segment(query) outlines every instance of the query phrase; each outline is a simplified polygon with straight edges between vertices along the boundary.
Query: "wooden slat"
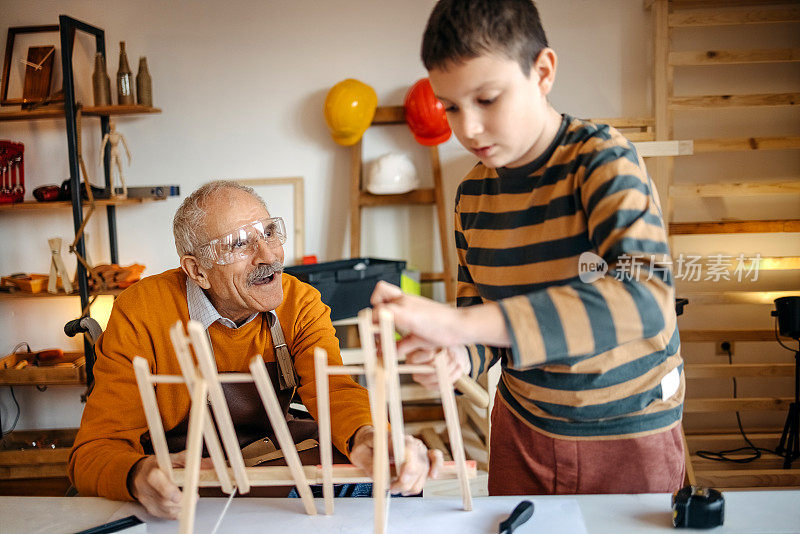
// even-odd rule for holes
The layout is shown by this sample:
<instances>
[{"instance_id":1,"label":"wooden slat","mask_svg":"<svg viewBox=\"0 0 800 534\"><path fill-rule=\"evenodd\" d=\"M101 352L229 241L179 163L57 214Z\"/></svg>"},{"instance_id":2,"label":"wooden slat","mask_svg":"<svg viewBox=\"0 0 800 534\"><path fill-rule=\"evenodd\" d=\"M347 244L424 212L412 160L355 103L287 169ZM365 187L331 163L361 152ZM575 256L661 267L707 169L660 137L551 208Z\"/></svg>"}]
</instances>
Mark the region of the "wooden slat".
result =
<instances>
[{"instance_id":1,"label":"wooden slat","mask_svg":"<svg viewBox=\"0 0 800 534\"><path fill-rule=\"evenodd\" d=\"M651 117L640 117L636 118L591 118L586 120L599 124L607 124L617 129L632 128L646 129L654 127L655 123L655 119Z\"/></svg>"},{"instance_id":2,"label":"wooden slat","mask_svg":"<svg viewBox=\"0 0 800 534\"><path fill-rule=\"evenodd\" d=\"M36 299L58 298L65 297L78 297L80 294L76 291L70 294L67 294L63 292L52 294L46 291L42 291L38 293L30 293L22 291L17 291L12 293L0 293L0 301L5 300ZM100 292L94 292L90 293L90 296L99 295L118 295L124 290L119 288Z\"/></svg>"},{"instance_id":3,"label":"wooden slat","mask_svg":"<svg viewBox=\"0 0 800 534\"><path fill-rule=\"evenodd\" d=\"M733 108L783 106L794 106L800 104L800 93L794 92L782 93L740 94L718 95L706 95L671 97L668 102L671 110L697 110L723 108Z\"/></svg>"},{"instance_id":4,"label":"wooden slat","mask_svg":"<svg viewBox=\"0 0 800 534\"><path fill-rule=\"evenodd\" d=\"M717 364L713 363L707 364L691 364L687 363L685 366L685 378L690 379L717 378L746 377L790 377L794 376L795 365L792 363L769 363L747 364L731 364L723 363Z\"/></svg>"},{"instance_id":5,"label":"wooden slat","mask_svg":"<svg viewBox=\"0 0 800 534\"><path fill-rule=\"evenodd\" d=\"M376 110L372 123L372 125L385 124L383 125L400 124L405 124L404 106L379 106Z\"/></svg>"},{"instance_id":6,"label":"wooden slat","mask_svg":"<svg viewBox=\"0 0 800 534\"><path fill-rule=\"evenodd\" d=\"M780 136L776 137L727 138L694 139L694 154L702 153L725 152L759 150L788 150L800 148L800 136Z\"/></svg>"},{"instance_id":7,"label":"wooden slat","mask_svg":"<svg viewBox=\"0 0 800 534\"><path fill-rule=\"evenodd\" d=\"M694 467L697 472L704 471L729 471L733 470L742 471L758 471L766 469L781 469L784 460L781 456L765 454L760 458L744 464L731 462L723 462L714 460L706 459L696 455L692 455L692 462ZM745 451L741 453L728 455L730 459L745 459L753 456ZM746 444L742 439L741 446L746 446ZM706 450L714 450L712 449L703 449Z\"/></svg>"},{"instance_id":8,"label":"wooden slat","mask_svg":"<svg viewBox=\"0 0 800 534\"><path fill-rule=\"evenodd\" d=\"M8 204L0 204L0 211L20 211L73 208L70 201L57 201L49 202L25 201L20 203ZM96 206L115 206L138 205L148 202L164 200L166 198L134 198L130 199L95 199ZM87 208L88 204L84 202L82 207Z\"/></svg>"},{"instance_id":9,"label":"wooden slat","mask_svg":"<svg viewBox=\"0 0 800 534\"><path fill-rule=\"evenodd\" d=\"M670 141L653 141L635 142L633 143L637 150L638 154L642 157L655 157L693 155L693 141L689 140L672 140Z\"/></svg>"},{"instance_id":10,"label":"wooden slat","mask_svg":"<svg viewBox=\"0 0 800 534\"><path fill-rule=\"evenodd\" d=\"M429 449L437 449L442 451L445 461L453 461L448 447L444 443L439 434L431 427L426 427L421 430L420 433L423 440L425 442Z\"/></svg>"},{"instance_id":11,"label":"wooden slat","mask_svg":"<svg viewBox=\"0 0 800 534\"><path fill-rule=\"evenodd\" d=\"M775 233L800 232L800 219L790 219L788 220L767 220L706 222L695 222L673 223L669 223L669 233L672 235L694 235L740 233Z\"/></svg>"},{"instance_id":12,"label":"wooden slat","mask_svg":"<svg viewBox=\"0 0 800 534\"><path fill-rule=\"evenodd\" d=\"M684 402L684 413L736 412L737 411L786 411L793 399L789 398L757 397L749 398L704 398L686 399Z\"/></svg>"},{"instance_id":13,"label":"wooden slat","mask_svg":"<svg viewBox=\"0 0 800 534\"><path fill-rule=\"evenodd\" d=\"M735 433L686 434L686 438L689 449L693 455L698 450L727 450L746 445L741 433ZM748 438L755 446L774 449L777 445L781 436L781 432L753 432L748 429L747 434Z\"/></svg>"},{"instance_id":14,"label":"wooden slat","mask_svg":"<svg viewBox=\"0 0 800 534\"><path fill-rule=\"evenodd\" d=\"M670 187L670 194L674 197L722 197L790 194L800 194L800 178L799 180L772 182L746 182L724 183L675 184Z\"/></svg>"},{"instance_id":15,"label":"wooden slat","mask_svg":"<svg viewBox=\"0 0 800 534\"><path fill-rule=\"evenodd\" d=\"M40 465L0 466L0 480L7 479L40 478L46 478L63 477L67 476L67 464L42 464Z\"/></svg>"},{"instance_id":16,"label":"wooden slat","mask_svg":"<svg viewBox=\"0 0 800 534\"><path fill-rule=\"evenodd\" d=\"M38 449L16 450L0 451L0 465L26 465L49 464L66 464L69 458L70 448L62 447L54 449Z\"/></svg>"},{"instance_id":17,"label":"wooden slat","mask_svg":"<svg viewBox=\"0 0 800 534\"><path fill-rule=\"evenodd\" d=\"M789 62L800 61L800 48L785 48L783 49L743 50L718 50L673 52L669 52L669 64L673 66L691 66L733 64L747 64Z\"/></svg>"},{"instance_id":18,"label":"wooden slat","mask_svg":"<svg viewBox=\"0 0 800 534\"><path fill-rule=\"evenodd\" d=\"M698 261L691 263L707 268L712 268L718 270L726 270L733 274L738 269L751 269L759 271L775 271L800 270L800 257L764 257L737 255L729 255L715 254L712 255L700 257Z\"/></svg>"},{"instance_id":19,"label":"wooden slat","mask_svg":"<svg viewBox=\"0 0 800 534\"><path fill-rule=\"evenodd\" d=\"M376 195L366 192L360 192L359 201L360 206L381 206L405 204L433 204L435 201L435 193L434 188L425 188L423 189L418 189L402 194Z\"/></svg>"},{"instance_id":20,"label":"wooden slat","mask_svg":"<svg viewBox=\"0 0 800 534\"><path fill-rule=\"evenodd\" d=\"M149 106L135 105L118 105L114 106L89 106L82 108L82 114L89 116L114 116L140 114L154 114L161 113L161 109Z\"/></svg>"},{"instance_id":21,"label":"wooden slat","mask_svg":"<svg viewBox=\"0 0 800 534\"><path fill-rule=\"evenodd\" d=\"M774 300L781 297L790 296L800 296L800 291L753 291L749 292L745 291L713 292L693 292L681 291L681 294L689 299L691 305L708 305L731 304L754 304L773 305Z\"/></svg>"},{"instance_id":22,"label":"wooden slat","mask_svg":"<svg viewBox=\"0 0 800 534\"><path fill-rule=\"evenodd\" d=\"M732 342L741 341L775 341L775 334L773 330L684 330L680 329L680 338L682 343L693 342L714 342L723 340L727 340ZM690 305L693 303L690 299Z\"/></svg>"},{"instance_id":23,"label":"wooden slat","mask_svg":"<svg viewBox=\"0 0 800 534\"><path fill-rule=\"evenodd\" d=\"M750 470L745 469L741 470L730 470L696 471L697 483L707 487L727 488L744 487L769 487L796 486L800 485L800 469L776 469Z\"/></svg>"},{"instance_id":24,"label":"wooden slat","mask_svg":"<svg viewBox=\"0 0 800 534\"><path fill-rule=\"evenodd\" d=\"M713 7L728 8L732 7L757 6L763 5L770 6L788 4L792 4L794 0L670 0L670 4L674 11L685 9L695 9Z\"/></svg>"},{"instance_id":25,"label":"wooden slat","mask_svg":"<svg viewBox=\"0 0 800 534\"><path fill-rule=\"evenodd\" d=\"M761 9L725 10L715 9L697 10L686 12L675 12L669 15L669 27L716 26L775 23L800 22L800 9L792 7L778 9Z\"/></svg>"},{"instance_id":26,"label":"wooden slat","mask_svg":"<svg viewBox=\"0 0 800 534\"><path fill-rule=\"evenodd\" d=\"M19 110L7 112L0 112L0 121L36 120L43 119L64 118L64 109L62 105L57 105L29 110ZM162 113L160 108L132 105L130 106L85 107L81 110L83 115L96 117L103 116L109 116Z\"/></svg>"}]
</instances>

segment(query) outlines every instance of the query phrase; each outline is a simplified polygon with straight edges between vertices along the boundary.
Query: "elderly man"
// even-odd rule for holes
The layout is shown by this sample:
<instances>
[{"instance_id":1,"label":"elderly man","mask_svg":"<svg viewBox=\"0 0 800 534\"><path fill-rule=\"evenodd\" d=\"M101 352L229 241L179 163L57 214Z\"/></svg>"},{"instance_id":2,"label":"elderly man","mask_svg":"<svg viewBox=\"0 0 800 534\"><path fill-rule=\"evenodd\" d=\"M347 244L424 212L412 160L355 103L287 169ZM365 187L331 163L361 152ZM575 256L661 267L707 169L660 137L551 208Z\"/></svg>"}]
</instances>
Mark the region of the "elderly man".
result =
<instances>
[{"instance_id":1,"label":"elderly man","mask_svg":"<svg viewBox=\"0 0 800 534\"><path fill-rule=\"evenodd\" d=\"M262 354L279 395L287 407L295 386L300 399L314 417L316 410L313 347L325 348L331 364L342 364L328 307L321 302L318 290L282 272L285 231L281 218L271 218L263 200L251 189L229 181L215 181L202 186L184 201L175 215L173 229L181 267L142 280L118 296L105 331L96 344L95 387L88 400L69 461L69 476L82 496L96 495L118 500L138 500L155 516L177 518L181 492L158 467L150 447L146 422L132 366L134 356L147 358L152 373L181 374L169 337L168 330L177 321L198 320L206 327L219 372L247 372L250 357ZM367 392L349 377L335 376L331 377L330 396L333 444L356 465L371 474L372 456L372 429ZM165 384L157 386L156 395L175 466L183 463L189 396L185 386ZM433 477L441 464L441 452L427 450L420 441L406 435L406 464L392 486L394 492L419 493L428 475ZM238 436L253 432L266 417L259 402L256 411L233 392L226 391ZM284 337L288 355L281 346Z\"/></svg>"}]
</instances>

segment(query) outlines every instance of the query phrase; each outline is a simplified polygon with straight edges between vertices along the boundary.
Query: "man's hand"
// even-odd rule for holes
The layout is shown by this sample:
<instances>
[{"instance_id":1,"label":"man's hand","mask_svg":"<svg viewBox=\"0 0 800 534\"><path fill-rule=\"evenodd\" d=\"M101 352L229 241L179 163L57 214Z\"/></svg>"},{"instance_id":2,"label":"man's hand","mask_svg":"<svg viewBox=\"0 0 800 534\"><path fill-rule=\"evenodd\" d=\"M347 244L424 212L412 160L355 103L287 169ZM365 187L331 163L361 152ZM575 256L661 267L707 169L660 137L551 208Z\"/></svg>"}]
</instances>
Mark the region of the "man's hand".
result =
<instances>
[{"instance_id":1,"label":"man's hand","mask_svg":"<svg viewBox=\"0 0 800 534\"><path fill-rule=\"evenodd\" d=\"M402 468L389 488L391 492L406 495L414 495L421 492L425 483L428 478L436 478L443 463L443 452L435 449L430 450L419 440L409 435L405 435L405 457ZM364 426L357 431L354 437L350 458L352 463L371 476L373 472L373 442L374 426ZM392 454L392 448L391 439L389 439L390 454Z\"/></svg>"},{"instance_id":2,"label":"man's hand","mask_svg":"<svg viewBox=\"0 0 800 534\"><path fill-rule=\"evenodd\" d=\"M444 351L419 350L409 353L406 357L406 363L416 365L432 365L435 357L443 358L445 362L446 373L449 387L468 372L470 367L469 355L465 346L460 345L442 350ZM431 390L438 390L439 386L437 373L416 373L412 375L413 380Z\"/></svg>"},{"instance_id":3,"label":"man's hand","mask_svg":"<svg viewBox=\"0 0 800 534\"><path fill-rule=\"evenodd\" d=\"M135 464L129 475L129 488L131 495L145 507L148 513L157 517L167 519L176 519L179 513L182 494L180 490L167 476L164 472L159 469L155 456L148 456ZM185 451L179 453L171 454L170 457L173 467L185 467L186 459ZM214 467L209 457L201 460L201 469L208 469Z\"/></svg>"}]
</instances>

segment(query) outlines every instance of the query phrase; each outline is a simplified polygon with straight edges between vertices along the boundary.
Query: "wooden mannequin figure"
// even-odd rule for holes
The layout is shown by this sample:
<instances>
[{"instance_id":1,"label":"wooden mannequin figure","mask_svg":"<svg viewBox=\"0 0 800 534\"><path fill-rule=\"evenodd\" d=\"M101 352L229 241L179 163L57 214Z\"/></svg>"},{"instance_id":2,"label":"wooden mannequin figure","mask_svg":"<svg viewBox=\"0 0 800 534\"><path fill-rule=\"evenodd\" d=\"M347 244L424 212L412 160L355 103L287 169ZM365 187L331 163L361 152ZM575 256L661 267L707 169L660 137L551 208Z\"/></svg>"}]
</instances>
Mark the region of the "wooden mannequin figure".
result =
<instances>
[{"instance_id":1,"label":"wooden mannequin figure","mask_svg":"<svg viewBox=\"0 0 800 534\"><path fill-rule=\"evenodd\" d=\"M110 144L109 162L111 175L113 175L115 165L122 190L122 194L117 194L114 184L113 176L111 181L112 187L112 197L121 198L127 198L127 189L122 168L118 145L121 141L128 157L128 165L131 165L131 155L125 137L115 129L115 123L112 119L109 123L109 131L103 138L100 150L101 165L106 143Z\"/></svg>"}]
</instances>

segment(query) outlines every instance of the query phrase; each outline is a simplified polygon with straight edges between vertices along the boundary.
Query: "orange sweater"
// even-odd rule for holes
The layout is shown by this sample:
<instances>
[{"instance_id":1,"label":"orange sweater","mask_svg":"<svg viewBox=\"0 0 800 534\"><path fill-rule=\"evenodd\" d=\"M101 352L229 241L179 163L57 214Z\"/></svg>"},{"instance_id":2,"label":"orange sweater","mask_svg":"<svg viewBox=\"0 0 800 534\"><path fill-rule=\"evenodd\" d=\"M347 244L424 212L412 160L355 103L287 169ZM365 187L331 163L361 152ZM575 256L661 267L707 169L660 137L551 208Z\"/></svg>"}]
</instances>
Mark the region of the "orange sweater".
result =
<instances>
[{"instance_id":1,"label":"orange sweater","mask_svg":"<svg viewBox=\"0 0 800 534\"><path fill-rule=\"evenodd\" d=\"M69 477L81 495L105 497L116 500L132 500L126 485L128 471L144 455L139 439L148 429L132 365L133 357L140 356L149 361L151 374L182 375L169 338L169 328L177 321L187 322L189 318L186 290L186 276L179 268L143 279L127 289L116 299L106 330L96 344L97 361L94 367L95 387L87 402L69 461ZM316 419L317 411L313 353L314 347L322 347L328 352L330 365L342 365L338 343L330 318L330 310L321 300L317 290L285 273L282 277L283 301L276 311L299 378L298 392L300 399ZM259 352L267 363L275 360L274 348L265 314L260 315L236 331L214 322L209 328L218 372L249 372L248 361ZM367 392L348 376L332 376L330 385L331 417L333 445L348 454L347 444L358 428L371 423ZM172 429L188 415L190 400L185 384L161 384L156 387L156 397L166 431Z\"/></svg>"}]
</instances>

